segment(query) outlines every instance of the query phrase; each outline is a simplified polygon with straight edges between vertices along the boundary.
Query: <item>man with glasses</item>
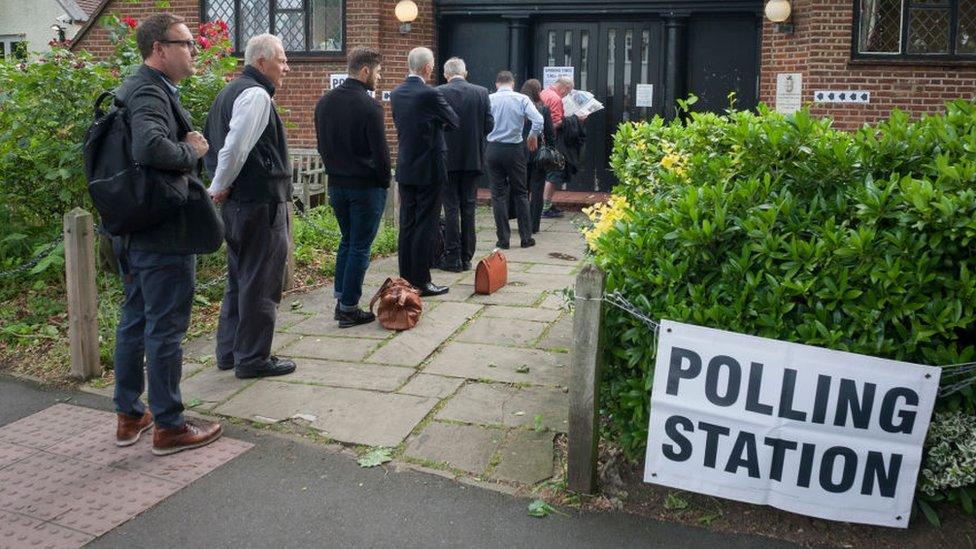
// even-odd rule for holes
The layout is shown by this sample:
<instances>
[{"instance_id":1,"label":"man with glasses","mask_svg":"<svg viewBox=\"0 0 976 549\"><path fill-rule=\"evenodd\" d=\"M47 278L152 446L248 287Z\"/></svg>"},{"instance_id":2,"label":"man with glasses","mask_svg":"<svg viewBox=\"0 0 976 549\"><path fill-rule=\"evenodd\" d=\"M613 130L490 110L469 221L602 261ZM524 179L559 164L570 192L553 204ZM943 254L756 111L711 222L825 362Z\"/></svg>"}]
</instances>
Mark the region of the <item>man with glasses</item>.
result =
<instances>
[{"instance_id":1,"label":"man with glasses","mask_svg":"<svg viewBox=\"0 0 976 549\"><path fill-rule=\"evenodd\" d=\"M209 191L215 202L224 203L221 211L226 230L228 280L222 304L217 335L216 356L217 366L222 370L234 369L237 379L285 375L296 370L295 362L270 355L277 309L280 304L289 233L287 207L292 195L292 171L283 124L271 100L290 68L279 37L266 33L252 37L248 42L244 54L245 67L242 74L220 92L210 110L205 126L205 135L212 145L205 159L206 169L213 177Z\"/></svg>"},{"instance_id":2,"label":"man with glasses","mask_svg":"<svg viewBox=\"0 0 976 549\"><path fill-rule=\"evenodd\" d=\"M113 242L124 282L125 297L117 330L115 357L115 402L118 415L116 445L131 446L155 423L152 453L164 455L206 445L220 437L222 430L219 423L185 419L179 387L183 357L181 343L189 324L195 281L195 254L209 251L192 237L192 221L178 210L169 218L146 230L115 238ZM147 18L136 31L136 39L144 64L116 90L116 105L127 109L130 120L132 159L142 165L148 182L162 184L182 180L185 184L198 177L198 162L208 150L208 143L200 133L193 131L189 115L180 104L176 84L195 72L193 37L181 18L168 14L157 14ZM147 378L150 413L140 400Z\"/></svg>"}]
</instances>

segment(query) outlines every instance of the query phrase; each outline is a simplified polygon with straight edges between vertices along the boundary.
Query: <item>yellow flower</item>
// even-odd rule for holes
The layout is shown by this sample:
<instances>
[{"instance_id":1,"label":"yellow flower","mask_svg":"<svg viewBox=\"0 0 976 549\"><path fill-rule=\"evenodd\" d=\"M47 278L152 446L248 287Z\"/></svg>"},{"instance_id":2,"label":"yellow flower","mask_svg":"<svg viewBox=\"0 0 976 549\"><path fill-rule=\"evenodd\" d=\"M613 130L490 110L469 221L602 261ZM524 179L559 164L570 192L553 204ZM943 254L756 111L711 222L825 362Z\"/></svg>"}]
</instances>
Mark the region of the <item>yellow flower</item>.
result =
<instances>
[{"instance_id":1,"label":"yellow flower","mask_svg":"<svg viewBox=\"0 0 976 549\"><path fill-rule=\"evenodd\" d=\"M629 216L629 205L623 196L612 195L607 202L597 204L583 211L593 224L590 228L582 228L582 233L590 249L596 251L599 238L614 226L616 222Z\"/></svg>"}]
</instances>

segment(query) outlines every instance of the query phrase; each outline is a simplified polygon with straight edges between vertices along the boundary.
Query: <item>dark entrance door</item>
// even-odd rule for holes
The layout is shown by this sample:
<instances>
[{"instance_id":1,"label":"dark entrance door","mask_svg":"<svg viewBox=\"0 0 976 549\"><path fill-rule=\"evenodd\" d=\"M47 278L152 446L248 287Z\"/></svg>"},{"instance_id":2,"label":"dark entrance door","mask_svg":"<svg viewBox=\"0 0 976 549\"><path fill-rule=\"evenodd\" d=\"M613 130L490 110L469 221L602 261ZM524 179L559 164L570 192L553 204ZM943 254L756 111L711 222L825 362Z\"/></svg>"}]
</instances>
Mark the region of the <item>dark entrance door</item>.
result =
<instances>
[{"instance_id":1,"label":"dark entrance door","mask_svg":"<svg viewBox=\"0 0 976 549\"><path fill-rule=\"evenodd\" d=\"M536 49L533 75L541 80L545 66L573 66L576 88L591 92L604 104L605 109L594 114L586 121L587 141L580 170L567 186L566 190L579 191L609 191L616 181L608 165L613 143L613 135L620 122L646 120L662 112L662 72L663 46L662 23L658 21L607 21L596 23L568 22L544 22L537 25L535 35ZM652 85L652 102L650 106L637 106L638 85Z\"/></svg>"}]
</instances>

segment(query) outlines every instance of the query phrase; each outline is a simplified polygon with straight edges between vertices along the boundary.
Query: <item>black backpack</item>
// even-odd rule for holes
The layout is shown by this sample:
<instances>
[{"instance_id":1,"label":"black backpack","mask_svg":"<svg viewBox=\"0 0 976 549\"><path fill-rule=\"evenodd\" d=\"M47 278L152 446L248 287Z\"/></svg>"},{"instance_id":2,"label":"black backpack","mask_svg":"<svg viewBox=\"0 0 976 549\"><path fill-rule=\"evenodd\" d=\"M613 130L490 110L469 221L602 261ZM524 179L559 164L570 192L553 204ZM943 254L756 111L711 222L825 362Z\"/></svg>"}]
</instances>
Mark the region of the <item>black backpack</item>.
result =
<instances>
[{"instance_id":1,"label":"black backpack","mask_svg":"<svg viewBox=\"0 0 976 549\"><path fill-rule=\"evenodd\" d=\"M103 228L111 235L123 235L137 232L153 227L172 215L174 210L187 202L187 181L185 176L175 177L136 163L133 159L130 119L128 111L112 92L103 92L96 101L94 108L94 121L86 132L83 153L88 188L94 206L100 214ZM106 113L102 106L103 102L110 98L114 99L115 107ZM154 176L147 182L147 174L151 170Z\"/></svg>"}]
</instances>

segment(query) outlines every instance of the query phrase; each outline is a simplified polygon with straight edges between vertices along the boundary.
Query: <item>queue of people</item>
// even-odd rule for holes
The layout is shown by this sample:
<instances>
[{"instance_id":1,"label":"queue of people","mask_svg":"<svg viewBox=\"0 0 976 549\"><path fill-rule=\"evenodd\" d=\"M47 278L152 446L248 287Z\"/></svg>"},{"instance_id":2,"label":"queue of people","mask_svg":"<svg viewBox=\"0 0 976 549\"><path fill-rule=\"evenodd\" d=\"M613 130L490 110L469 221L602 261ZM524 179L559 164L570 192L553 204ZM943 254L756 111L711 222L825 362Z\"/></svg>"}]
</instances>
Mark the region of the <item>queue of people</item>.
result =
<instances>
[{"instance_id":1,"label":"queue of people","mask_svg":"<svg viewBox=\"0 0 976 549\"><path fill-rule=\"evenodd\" d=\"M176 84L194 73L195 41L183 19L168 13L146 17L135 33L144 65L116 91L116 107L128 109L133 159L146 167L145 179L162 184L180 178L200 183L202 166L212 181L206 193L220 208L229 270L217 330L216 365L221 370L233 370L239 379L287 375L295 371L295 362L271 354L277 308L280 304L289 233L287 206L292 196L292 171L285 128L272 99L290 70L280 38L270 34L254 35L245 46L243 71L216 96L202 132L195 131L179 98ZM552 144L566 123L558 101L573 85L562 80L546 91L532 79L517 94L514 76L506 70L498 74L495 94L468 82L465 61L452 57L442 68L446 84L433 88L434 56L428 48L415 48L406 56L410 75L390 94L398 141L396 180L401 199L398 260L400 275L426 296L445 294L450 289L432 283L433 244L442 207L446 216L445 255L433 266L456 272L470 270L475 248L475 202L478 179L488 172L499 248L510 248L509 201L511 196L522 248L534 245L540 217L555 215L548 186L560 182L558 174L542 173L532 162L540 141ZM195 254L205 253L191 229L201 224L181 210L147 230L112 238L125 290L115 349L117 445L130 446L153 427L153 454L165 455L207 445L222 435L220 423L186 419L179 386L183 359L181 344L188 328L195 286ZM355 48L348 53L348 80L320 97L315 109L316 144L328 176L329 200L341 230L334 281L335 319L341 329L372 322L376 316L360 307L363 283L391 181L391 163L382 105L367 93L376 89L382 70L382 57L375 49ZM149 407L140 400L147 384Z\"/></svg>"}]
</instances>

